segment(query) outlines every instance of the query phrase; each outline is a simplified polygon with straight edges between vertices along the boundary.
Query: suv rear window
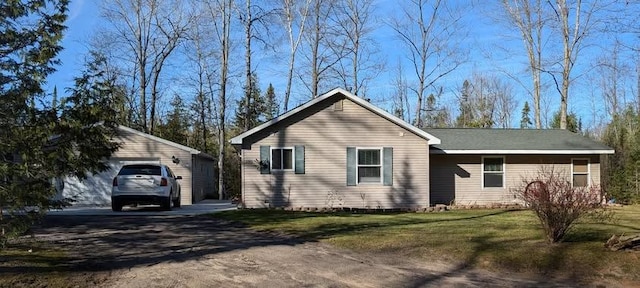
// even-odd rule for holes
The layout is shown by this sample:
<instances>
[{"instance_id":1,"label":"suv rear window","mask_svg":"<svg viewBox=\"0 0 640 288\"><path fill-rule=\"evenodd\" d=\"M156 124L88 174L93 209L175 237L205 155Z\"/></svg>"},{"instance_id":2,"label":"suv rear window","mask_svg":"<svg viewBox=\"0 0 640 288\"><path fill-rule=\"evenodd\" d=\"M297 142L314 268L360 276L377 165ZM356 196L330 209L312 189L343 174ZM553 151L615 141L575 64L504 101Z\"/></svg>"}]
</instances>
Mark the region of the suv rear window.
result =
<instances>
[{"instance_id":1,"label":"suv rear window","mask_svg":"<svg viewBox=\"0 0 640 288\"><path fill-rule=\"evenodd\" d=\"M118 175L155 175L160 176L161 174L161 168L160 166L152 165L127 165L122 167Z\"/></svg>"}]
</instances>

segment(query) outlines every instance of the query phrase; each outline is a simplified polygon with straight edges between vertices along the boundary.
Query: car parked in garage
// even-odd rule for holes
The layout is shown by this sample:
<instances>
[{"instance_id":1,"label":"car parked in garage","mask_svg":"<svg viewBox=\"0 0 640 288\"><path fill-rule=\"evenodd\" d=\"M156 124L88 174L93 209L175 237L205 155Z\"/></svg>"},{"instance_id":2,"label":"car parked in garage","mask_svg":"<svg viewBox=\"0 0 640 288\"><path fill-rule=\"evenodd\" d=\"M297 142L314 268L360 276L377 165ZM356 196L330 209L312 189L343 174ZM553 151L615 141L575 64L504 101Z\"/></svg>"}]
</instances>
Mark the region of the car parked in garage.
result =
<instances>
[{"instance_id":1,"label":"car parked in garage","mask_svg":"<svg viewBox=\"0 0 640 288\"><path fill-rule=\"evenodd\" d=\"M113 180L111 197L112 211L121 211L124 205L159 205L165 210L171 210L172 207L180 207L180 196L181 192L180 185L177 180L183 179L181 176L176 176L167 165L152 163L147 164L131 164L122 166L117 175Z\"/></svg>"}]
</instances>

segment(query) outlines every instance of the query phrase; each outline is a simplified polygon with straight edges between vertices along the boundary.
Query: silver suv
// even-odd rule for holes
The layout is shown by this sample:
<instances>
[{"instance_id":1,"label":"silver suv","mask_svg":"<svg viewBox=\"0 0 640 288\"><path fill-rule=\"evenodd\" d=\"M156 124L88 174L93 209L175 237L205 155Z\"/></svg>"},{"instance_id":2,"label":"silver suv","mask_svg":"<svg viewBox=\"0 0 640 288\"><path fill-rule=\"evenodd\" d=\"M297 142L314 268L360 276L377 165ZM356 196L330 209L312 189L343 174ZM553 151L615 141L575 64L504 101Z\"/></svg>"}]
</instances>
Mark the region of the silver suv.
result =
<instances>
[{"instance_id":1,"label":"silver suv","mask_svg":"<svg viewBox=\"0 0 640 288\"><path fill-rule=\"evenodd\" d=\"M113 180L112 193L111 198L113 211L121 211L124 205L159 205L165 210L171 210L173 203L173 207L180 207L180 200L181 190L178 181L183 178L174 174L168 166L161 164L129 164L122 167L117 175Z\"/></svg>"}]
</instances>

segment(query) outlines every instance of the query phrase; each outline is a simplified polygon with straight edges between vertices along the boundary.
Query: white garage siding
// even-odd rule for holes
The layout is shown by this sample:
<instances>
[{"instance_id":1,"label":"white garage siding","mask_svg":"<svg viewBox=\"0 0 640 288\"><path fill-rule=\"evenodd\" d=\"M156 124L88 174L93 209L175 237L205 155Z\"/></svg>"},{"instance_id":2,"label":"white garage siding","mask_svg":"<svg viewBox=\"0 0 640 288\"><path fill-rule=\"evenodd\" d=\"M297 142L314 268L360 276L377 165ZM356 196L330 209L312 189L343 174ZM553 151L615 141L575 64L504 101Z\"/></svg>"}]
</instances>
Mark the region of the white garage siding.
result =
<instances>
[{"instance_id":1,"label":"white garage siding","mask_svg":"<svg viewBox=\"0 0 640 288\"><path fill-rule=\"evenodd\" d=\"M207 169L214 170L211 166L215 163L211 157L195 149L185 146L126 127L120 126L118 130L118 136L113 140L122 144L119 150L113 153L110 159L110 165L112 169L89 177L83 182L74 177L66 178L62 195L76 199L75 205L110 205L111 201L110 196L112 180L122 165L129 163L139 163L148 162L165 164L170 167L177 176L182 176L183 180L178 180L181 186L181 205L188 205L204 199L205 194L209 193L208 189L213 186L213 177L206 177Z\"/></svg>"},{"instance_id":2,"label":"white garage siding","mask_svg":"<svg viewBox=\"0 0 640 288\"><path fill-rule=\"evenodd\" d=\"M63 193L63 197L74 199L74 205L110 205L111 201L111 193L112 181L122 166L126 164L143 163L160 163L160 158L111 158L109 165L110 169L106 171L93 175L88 174L86 179L82 181L75 177L66 177L64 180Z\"/></svg>"}]
</instances>

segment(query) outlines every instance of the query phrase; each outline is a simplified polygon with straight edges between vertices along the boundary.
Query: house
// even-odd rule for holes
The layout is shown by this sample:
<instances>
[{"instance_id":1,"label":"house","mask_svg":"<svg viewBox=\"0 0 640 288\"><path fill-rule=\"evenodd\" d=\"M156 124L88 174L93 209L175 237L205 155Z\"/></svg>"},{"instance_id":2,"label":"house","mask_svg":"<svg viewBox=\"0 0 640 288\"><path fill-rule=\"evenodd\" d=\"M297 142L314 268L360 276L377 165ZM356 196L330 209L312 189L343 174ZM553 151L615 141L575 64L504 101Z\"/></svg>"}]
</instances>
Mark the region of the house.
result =
<instances>
[{"instance_id":1,"label":"house","mask_svg":"<svg viewBox=\"0 0 640 288\"><path fill-rule=\"evenodd\" d=\"M610 148L578 135L566 131L548 130L496 130L436 129L422 130L409 124L343 89L334 89L272 120L232 138L230 142L241 154L241 184L243 205L250 208L291 206L301 207L421 208L437 204L513 202L510 187L528 173L535 173L541 164L552 164L570 168L576 184L596 185L600 182L599 155L613 153Z\"/></svg>"},{"instance_id":2,"label":"house","mask_svg":"<svg viewBox=\"0 0 640 288\"><path fill-rule=\"evenodd\" d=\"M214 193L215 187L215 176L214 169L216 165L214 157L192 148L145 133L120 125L117 129L117 136L112 140L121 143L121 147L113 153L109 160L110 169L101 173L93 175L88 175L87 179L81 181L75 177L65 177L61 196L75 199L74 205L110 205L112 181L122 165L136 163L159 163L168 164L175 174L184 178L179 181L181 188L181 205L188 205L201 200L208 194Z\"/></svg>"},{"instance_id":3,"label":"house","mask_svg":"<svg viewBox=\"0 0 640 288\"><path fill-rule=\"evenodd\" d=\"M431 165L430 176L430 204L452 204L463 205L505 203L516 201L512 188L520 186L524 178L530 179L543 167L549 167L569 177L572 185L587 186L600 184L600 155L615 153L612 149L602 144L567 130L553 129L548 130L530 129L425 129L440 139L441 143L430 147L430 161Z\"/></svg>"}]
</instances>

